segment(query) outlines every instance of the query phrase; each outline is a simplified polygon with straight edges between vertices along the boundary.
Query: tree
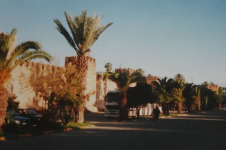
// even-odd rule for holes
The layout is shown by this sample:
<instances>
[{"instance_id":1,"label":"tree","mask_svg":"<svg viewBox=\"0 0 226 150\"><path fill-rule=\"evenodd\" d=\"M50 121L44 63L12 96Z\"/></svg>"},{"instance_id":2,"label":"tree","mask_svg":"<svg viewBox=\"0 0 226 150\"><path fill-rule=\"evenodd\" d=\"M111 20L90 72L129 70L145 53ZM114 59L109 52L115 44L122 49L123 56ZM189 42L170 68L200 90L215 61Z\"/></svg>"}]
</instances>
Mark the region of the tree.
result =
<instances>
[{"instance_id":1,"label":"tree","mask_svg":"<svg viewBox=\"0 0 226 150\"><path fill-rule=\"evenodd\" d=\"M196 106L198 111L202 110L201 109L200 107L201 105L201 100L200 102L201 98L200 88L196 86L194 86L193 91L193 95L194 103Z\"/></svg>"},{"instance_id":2,"label":"tree","mask_svg":"<svg viewBox=\"0 0 226 150\"><path fill-rule=\"evenodd\" d=\"M45 115L54 120L55 117L65 112L71 116L74 116L68 118L68 122L70 120L75 121L76 115L76 113L79 108L79 106L84 104L85 102L81 100L86 100L89 96L89 94L87 94L81 99L82 98L76 94L83 88L81 88L79 83L78 85L79 74L76 68L72 66L66 68L53 67L44 69L40 69L37 65L29 69L31 73L30 75L22 74L19 76L20 86L21 84L21 89L28 92L33 91L47 102L48 102L48 109L45 113ZM65 118L61 116L61 120Z\"/></svg>"},{"instance_id":3,"label":"tree","mask_svg":"<svg viewBox=\"0 0 226 150\"><path fill-rule=\"evenodd\" d=\"M193 84L194 83L190 83L186 84L184 89L182 93L182 95L185 99L185 103L184 101L186 107L187 107L188 112L191 113L192 111L192 106L194 102L193 95L193 86L192 88Z\"/></svg>"},{"instance_id":4,"label":"tree","mask_svg":"<svg viewBox=\"0 0 226 150\"><path fill-rule=\"evenodd\" d=\"M143 84L145 81L145 79L143 75L139 72L130 73L128 70L122 71L124 70L120 70L117 72L105 72L103 75L104 80L106 80L108 79L116 83L118 88L120 92L119 109L120 107L120 118L125 119L128 117L127 106L127 96L126 92L132 83L142 82Z\"/></svg>"},{"instance_id":5,"label":"tree","mask_svg":"<svg viewBox=\"0 0 226 150\"><path fill-rule=\"evenodd\" d=\"M221 105L224 100L223 93L223 88L221 87L219 87L218 91L218 95L216 94L215 98L216 96L216 103L218 104L218 108L221 108Z\"/></svg>"},{"instance_id":6,"label":"tree","mask_svg":"<svg viewBox=\"0 0 226 150\"><path fill-rule=\"evenodd\" d=\"M179 114L182 113L182 101L183 103L185 99L183 97L182 91L184 90L186 82L185 83L185 79L183 75L179 73L175 75L174 80L178 90L177 90L176 94L177 93L176 99L178 100L176 101L178 105L178 112ZM181 97L177 97L180 95L181 95Z\"/></svg>"},{"instance_id":7,"label":"tree","mask_svg":"<svg viewBox=\"0 0 226 150\"><path fill-rule=\"evenodd\" d=\"M112 69L112 64L108 62L108 63L105 64L106 71L110 72Z\"/></svg>"},{"instance_id":8,"label":"tree","mask_svg":"<svg viewBox=\"0 0 226 150\"><path fill-rule=\"evenodd\" d=\"M10 51L10 50L15 42L16 35L17 31L16 29L13 29L10 34L6 34L2 33L0 35L0 91L2 95L0 99L0 127L1 127L4 120L6 114L7 102L9 93L8 93L7 89L4 88L4 84L11 78L11 72L15 67L33 59L40 58L44 59L49 62L51 60L51 56L46 52L41 50L41 45L37 42L31 41L27 41L20 44ZM34 50L32 52L31 48L32 49Z\"/></svg>"},{"instance_id":9,"label":"tree","mask_svg":"<svg viewBox=\"0 0 226 150\"><path fill-rule=\"evenodd\" d=\"M185 99L184 99L182 94L183 90L183 88L174 88L170 91L172 92L170 93L173 98L171 102L171 103L179 105L178 106L178 114L181 114L182 112L182 101L183 103ZM175 110L175 107L174 108Z\"/></svg>"},{"instance_id":10,"label":"tree","mask_svg":"<svg viewBox=\"0 0 226 150\"><path fill-rule=\"evenodd\" d=\"M156 93L158 98L157 101L159 103L162 105L163 113L165 115L169 115L169 104L173 99L172 95L171 94L171 90L175 87L173 86L174 80L171 78L169 79L166 77L159 79L158 80L153 82L154 86L156 87L155 90L158 93Z\"/></svg>"},{"instance_id":11,"label":"tree","mask_svg":"<svg viewBox=\"0 0 226 150\"><path fill-rule=\"evenodd\" d=\"M183 75L179 73L175 75L174 80L175 81L181 84L182 85L186 84L185 81L185 79Z\"/></svg>"},{"instance_id":12,"label":"tree","mask_svg":"<svg viewBox=\"0 0 226 150\"><path fill-rule=\"evenodd\" d=\"M144 73L143 69L140 68L135 71L141 74L144 75Z\"/></svg>"},{"instance_id":13,"label":"tree","mask_svg":"<svg viewBox=\"0 0 226 150\"><path fill-rule=\"evenodd\" d=\"M72 37L69 33L58 19L53 19L57 26L56 29L65 37L69 44L76 52L77 56L78 56L75 64L80 76L79 81L79 83L83 89L78 95L82 98L85 93L84 93L86 86L86 81L88 65L87 59L86 55L90 52L91 52L90 48L95 42L104 30L108 28L112 23L106 24L108 25L103 25L99 26L99 24L102 18L101 16L95 16L95 14L90 17L87 16L87 12L88 11L84 10L81 15L74 16L74 19L69 13L65 12L64 13L68 26L69 26ZM84 122L84 105L81 105L79 109L79 117L78 122Z\"/></svg>"},{"instance_id":14,"label":"tree","mask_svg":"<svg viewBox=\"0 0 226 150\"><path fill-rule=\"evenodd\" d=\"M152 75L150 74L148 74L147 77L152 77Z\"/></svg>"},{"instance_id":15,"label":"tree","mask_svg":"<svg viewBox=\"0 0 226 150\"><path fill-rule=\"evenodd\" d=\"M139 111L142 106L145 106L149 103L154 103L156 99L153 88L150 84L144 83L145 84L141 83L142 84L138 84L134 87L132 87L128 88L127 93L127 103L128 107L132 108L136 108L137 110L137 117L139 117Z\"/></svg>"},{"instance_id":16,"label":"tree","mask_svg":"<svg viewBox=\"0 0 226 150\"><path fill-rule=\"evenodd\" d=\"M206 87L206 86L210 84L206 81L202 83L202 86Z\"/></svg>"}]
</instances>

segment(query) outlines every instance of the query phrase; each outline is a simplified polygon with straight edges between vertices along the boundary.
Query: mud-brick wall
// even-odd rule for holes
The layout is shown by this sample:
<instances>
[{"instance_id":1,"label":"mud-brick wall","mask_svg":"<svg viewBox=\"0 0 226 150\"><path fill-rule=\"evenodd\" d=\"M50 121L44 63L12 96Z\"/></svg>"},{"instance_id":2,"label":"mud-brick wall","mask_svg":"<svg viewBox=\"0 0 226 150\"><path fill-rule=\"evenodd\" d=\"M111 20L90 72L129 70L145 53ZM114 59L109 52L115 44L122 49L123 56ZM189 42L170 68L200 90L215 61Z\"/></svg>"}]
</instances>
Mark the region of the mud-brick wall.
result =
<instances>
[{"instance_id":1,"label":"mud-brick wall","mask_svg":"<svg viewBox=\"0 0 226 150\"><path fill-rule=\"evenodd\" d=\"M96 96L96 60L94 58L90 57L87 56L88 67L87 78L86 77L87 82L86 89L85 93L87 94L91 94L89 99L86 103L86 109L90 111L96 112L97 110L96 106L95 108ZM65 60L65 67L69 66L67 65L71 65L75 64L76 58L77 60L76 56L72 56L70 57L66 57Z\"/></svg>"},{"instance_id":2,"label":"mud-brick wall","mask_svg":"<svg viewBox=\"0 0 226 150\"><path fill-rule=\"evenodd\" d=\"M96 60L94 58L88 57L87 56L88 66L87 79L86 93L90 93L91 94L89 99L90 100L86 102L86 108L90 111L96 112L97 110L98 109L94 106L96 101Z\"/></svg>"},{"instance_id":3,"label":"mud-brick wall","mask_svg":"<svg viewBox=\"0 0 226 150\"><path fill-rule=\"evenodd\" d=\"M96 100L104 100L104 98L109 91L112 91L117 89L117 87L116 83L113 82L109 80L104 81L103 78L103 76L99 74L97 74L96 77Z\"/></svg>"},{"instance_id":4,"label":"mud-brick wall","mask_svg":"<svg viewBox=\"0 0 226 150\"><path fill-rule=\"evenodd\" d=\"M51 67L57 68L57 66L54 66L40 63L32 62L27 62L22 65L17 66L11 73L12 77L11 79L6 86L9 91L11 95L14 94L17 96L16 101L20 102L19 103L19 108L33 108L41 112L42 110L44 111L47 107L47 103L39 96L37 92L34 91L32 87L22 88L27 84L24 82L28 82L29 81L24 79L28 78L26 79L30 78L31 70L31 68L37 67L40 69L46 70L48 68L53 68ZM25 75L25 78L22 78L23 75ZM23 83L23 87L22 85Z\"/></svg>"}]
</instances>

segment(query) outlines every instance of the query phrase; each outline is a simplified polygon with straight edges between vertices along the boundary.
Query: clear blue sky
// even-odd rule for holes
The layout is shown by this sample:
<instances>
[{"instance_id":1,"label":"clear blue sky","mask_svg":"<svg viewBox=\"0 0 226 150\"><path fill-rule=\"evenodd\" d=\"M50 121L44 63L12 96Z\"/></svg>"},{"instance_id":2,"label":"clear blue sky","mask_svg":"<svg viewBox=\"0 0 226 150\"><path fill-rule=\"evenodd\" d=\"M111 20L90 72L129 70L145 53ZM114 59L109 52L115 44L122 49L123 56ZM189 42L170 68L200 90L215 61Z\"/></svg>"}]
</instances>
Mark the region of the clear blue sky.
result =
<instances>
[{"instance_id":1,"label":"clear blue sky","mask_svg":"<svg viewBox=\"0 0 226 150\"><path fill-rule=\"evenodd\" d=\"M55 28L56 26L52 19L57 18L67 27L63 11L67 11L72 15L80 15L83 9L87 9L89 15L95 14L104 16L102 20L101 24L113 23L98 39L91 49L90 56L96 59L97 65L97 71L105 71L104 65L108 62L112 63L114 68L122 67L135 69L142 68L146 75L151 74L154 76L173 78L177 73L183 74L187 82L193 81L196 85L206 81L211 81L220 86L226 86L226 1L224 0L141 0L31 0L0 0L0 31L9 32L14 28L18 29L17 39L19 43L30 40L38 41L43 45L43 49L53 55L60 56L60 66L64 65L65 56L71 56L76 55L75 51L71 48L64 38Z\"/></svg>"}]
</instances>

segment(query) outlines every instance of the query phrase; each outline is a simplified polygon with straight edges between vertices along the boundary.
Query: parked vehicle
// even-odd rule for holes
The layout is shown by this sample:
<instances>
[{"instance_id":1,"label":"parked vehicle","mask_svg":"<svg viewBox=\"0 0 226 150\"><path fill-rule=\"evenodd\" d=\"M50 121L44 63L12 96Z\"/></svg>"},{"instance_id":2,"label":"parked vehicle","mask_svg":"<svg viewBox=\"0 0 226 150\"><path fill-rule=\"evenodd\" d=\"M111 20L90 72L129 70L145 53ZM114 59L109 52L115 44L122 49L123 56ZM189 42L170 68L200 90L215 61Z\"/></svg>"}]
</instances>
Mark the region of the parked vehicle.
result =
<instances>
[{"instance_id":1,"label":"parked vehicle","mask_svg":"<svg viewBox=\"0 0 226 150\"><path fill-rule=\"evenodd\" d=\"M106 96L105 99L105 105L106 109L105 110L105 115L103 116L110 117L119 117L119 105L118 105L120 97L118 96L120 96L120 92L118 91L109 91ZM128 117L136 117L136 108L129 108L128 111Z\"/></svg>"},{"instance_id":2,"label":"parked vehicle","mask_svg":"<svg viewBox=\"0 0 226 150\"><path fill-rule=\"evenodd\" d=\"M6 112L7 116L6 116L8 120L8 123L12 123L13 120L17 126L20 127L25 126L29 126L31 122L31 119L26 117L19 116L19 115L16 111L12 110L9 110Z\"/></svg>"},{"instance_id":3,"label":"parked vehicle","mask_svg":"<svg viewBox=\"0 0 226 150\"><path fill-rule=\"evenodd\" d=\"M38 114L34 109L24 108L26 109L17 109L17 113L18 112L20 116L26 117L31 119L31 121L32 125L41 125L41 124L43 120L43 116L42 114Z\"/></svg>"},{"instance_id":4,"label":"parked vehicle","mask_svg":"<svg viewBox=\"0 0 226 150\"><path fill-rule=\"evenodd\" d=\"M119 100L119 93L120 95L119 91L111 91L109 92L108 92L105 98L105 108L106 106L105 112L105 116L108 117L119 117L119 108L118 104Z\"/></svg>"}]
</instances>

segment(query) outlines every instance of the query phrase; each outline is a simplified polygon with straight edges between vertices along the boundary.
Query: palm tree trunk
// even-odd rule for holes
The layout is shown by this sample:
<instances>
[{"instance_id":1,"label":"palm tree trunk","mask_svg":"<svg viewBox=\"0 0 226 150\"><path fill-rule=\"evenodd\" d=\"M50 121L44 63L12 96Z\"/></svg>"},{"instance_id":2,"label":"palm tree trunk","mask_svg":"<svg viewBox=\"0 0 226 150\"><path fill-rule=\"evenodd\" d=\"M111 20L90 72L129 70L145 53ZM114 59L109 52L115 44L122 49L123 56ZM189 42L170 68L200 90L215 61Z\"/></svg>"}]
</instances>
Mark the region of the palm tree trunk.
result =
<instances>
[{"instance_id":1,"label":"palm tree trunk","mask_svg":"<svg viewBox=\"0 0 226 150\"><path fill-rule=\"evenodd\" d=\"M7 104L9 94L8 90L2 86L0 86L0 130L2 125L3 125L6 114L6 109L7 111L8 102Z\"/></svg>"},{"instance_id":2,"label":"palm tree trunk","mask_svg":"<svg viewBox=\"0 0 226 150\"><path fill-rule=\"evenodd\" d=\"M82 104L79 106L78 111L77 122L84 122L84 105L86 100L85 93L87 81L86 80L87 75L88 67L87 57L83 55L78 57L76 63L76 67L79 72L80 76L79 74L80 79L79 77L79 83L81 87L82 88L78 94L80 97L82 101Z\"/></svg>"},{"instance_id":3,"label":"palm tree trunk","mask_svg":"<svg viewBox=\"0 0 226 150\"><path fill-rule=\"evenodd\" d=\"M162 106L164 116L165 115L169 115L169 107L167 103L163 103Z\"/></svg>"},{"instance_id":4,"label":"palm tree trunk","mask_svg":"<svg viewBox=\"0 0 226 150\"><path fill-rule=\"evenodd\" d=\"M182 114L182 103L180 103L182 102L178 103L178 114Z\"/></svg>"},{"instance_id":5,"label":"palm tree trunk","mask_svg":"<svg viewBox=\"0 0 226 150\"><path fill-rule=\"evenodd\" d=\"M84 121L84 107L82 104L81 107L80 105L78 109L77 122L83 123Z\"/></svg>"},{"instance_id":6,"label":"palm tree trunk","mask_svg":"<svg viewBox=\"0 0 226 150\"><path fill-rule=\"evenodd\" d=\"M120 118L123 119L127 119L128 117L127 104L126 106L127 102L127 97L126 92L121 92L119 105L120 111Z\"/></svg>"},{"instance_id":7,"label":"palm tree trunk","mask_svg":"<svg viewBox=\"0 0 226 150\"><path fill-rule=\"evenodd\" d=\"M200 103L200 99L201 98L197 99L197 110L200 111L201 109Z\"/></svg>"}]
</instances>

